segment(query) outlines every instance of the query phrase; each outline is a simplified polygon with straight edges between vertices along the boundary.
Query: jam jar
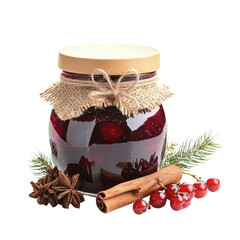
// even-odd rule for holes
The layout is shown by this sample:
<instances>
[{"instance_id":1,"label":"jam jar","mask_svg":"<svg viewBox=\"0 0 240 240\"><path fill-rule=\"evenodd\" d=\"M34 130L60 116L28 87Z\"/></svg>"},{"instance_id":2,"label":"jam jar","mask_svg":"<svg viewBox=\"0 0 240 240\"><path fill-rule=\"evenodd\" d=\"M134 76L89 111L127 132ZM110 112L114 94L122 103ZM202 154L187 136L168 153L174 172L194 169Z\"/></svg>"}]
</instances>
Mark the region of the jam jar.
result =
<instances>
[{"instance_id":1,"label":"jam jar","mask_svg":"<svg viewBox=\"0 0 240 240\"><path fill-rule=\"evenodd\" d=\"M50 118L49 129L50 143L53 161L59 170L66 172L70 176L79 173L79 179L77 187L81 192L94 195L100 191L112 187L117 184L153 173L159 169L165 150L167 131L166 119L163 107L161 104L151 108L147 108L139 109L137 114L128 116L124 115L115 105L102 107L90 106L79 116L66 120L62 120L53 108ZM144 47L131 45L103 45L87 45L65 48L59 52L59 66L62 70L61 76L69 79L85 81L91 81L91 71L95 68L102 68L108 73L111 80L115 83L123 73L130 68L134 67L139 73L139 82L146 80L156 76L156 71L159 66L159 53L155 51L149 53ZM124 77L124 81L134 81L135 76L131 74ZM94 81L99 82L104 81L104 76L96 75ZM145 50L140 53L137 48Z\"/></svg>"}]
</instances>

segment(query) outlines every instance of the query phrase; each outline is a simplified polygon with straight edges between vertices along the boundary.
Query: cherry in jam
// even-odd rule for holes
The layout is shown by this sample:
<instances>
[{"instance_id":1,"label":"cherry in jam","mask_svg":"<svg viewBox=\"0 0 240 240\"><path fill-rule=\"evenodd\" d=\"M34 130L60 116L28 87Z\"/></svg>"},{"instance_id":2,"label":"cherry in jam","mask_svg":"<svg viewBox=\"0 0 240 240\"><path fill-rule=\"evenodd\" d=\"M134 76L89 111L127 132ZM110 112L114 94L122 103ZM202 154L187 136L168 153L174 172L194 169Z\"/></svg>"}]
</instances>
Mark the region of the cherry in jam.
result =
<instances>
[{"instance_id":1,"label":"cherry in jam","mask_svg":"<svg viewBox=\"0 0 240 240\"><path fill-rule=\"evenodd\" d=\"M99 108L90 107L84 114L77 118L65 121L60 120L55 111L52 110L49 127L51 149L54 162L61 171L65 171L71 176L77 173L81 175L77 186L80 191L91 193L95 193L125 181L150 174L158 170L165 149L166 133L166 123L164 111L162 106L149 110L141 110L135 117L125 117L114 105L113 107Z\"/></svg>"}]
</instances>

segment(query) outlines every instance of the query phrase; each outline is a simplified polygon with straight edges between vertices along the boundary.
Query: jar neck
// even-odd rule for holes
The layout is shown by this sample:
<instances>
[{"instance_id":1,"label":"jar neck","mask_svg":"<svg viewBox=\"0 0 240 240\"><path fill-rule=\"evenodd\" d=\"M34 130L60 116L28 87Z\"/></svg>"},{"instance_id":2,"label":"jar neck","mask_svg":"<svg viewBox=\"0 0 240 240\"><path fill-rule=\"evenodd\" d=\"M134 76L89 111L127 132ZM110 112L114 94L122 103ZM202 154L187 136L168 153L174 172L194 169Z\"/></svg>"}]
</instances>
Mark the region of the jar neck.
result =
<instances>
[{"instance_id":1,"label":"jar neck","mask_svg":"<svg viewBox=\"0 0 240 240\"><path fill-rule=\"evenodd\" d=\"M63 71L62 74L65 77L72 79L87 80L91 80L91 75L86 74L82 74L74 73ZM142 80L151 78L155 76L156 75L156 71L153 72L144 73L140 73L139 75L139 79ZM136 77L133 73L133 75L126 75L123 80L124 81L132 81L136 79ZM117 81L119 79L120 75L109 75L109 76L112 80L113 81ZM100 81L103 80L104 77L101 75L96 75L95 78L96 81Z\"/></svg>"}]
</instances>

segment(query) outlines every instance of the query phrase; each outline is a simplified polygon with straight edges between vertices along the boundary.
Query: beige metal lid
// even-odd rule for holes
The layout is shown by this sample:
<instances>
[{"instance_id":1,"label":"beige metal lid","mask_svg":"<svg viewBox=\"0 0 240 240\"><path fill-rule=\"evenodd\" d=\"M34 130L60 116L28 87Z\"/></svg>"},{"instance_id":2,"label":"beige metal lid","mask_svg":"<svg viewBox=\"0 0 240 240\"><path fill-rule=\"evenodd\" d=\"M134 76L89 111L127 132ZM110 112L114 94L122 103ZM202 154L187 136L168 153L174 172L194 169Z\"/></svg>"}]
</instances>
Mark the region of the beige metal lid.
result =
<instances>
[{"instance_id":1,"label":"beige metal lid","mask_svg":"<svg viewBox=\"0 0 240 240\"><path fill-rule=\"evenodd\" d=\"M154 48L146 46L123 44L91 44L87 45L72 46L64 48L59 51L59 55L58 64L59 68L65 71L76 73L89 74L96 68L100 68L106 71L110 75L122 75L127 71L132 68L136 69L140 73L145 73L155 71L160 68L160 55L158 50Z\"/></svg>"}]
</instances>

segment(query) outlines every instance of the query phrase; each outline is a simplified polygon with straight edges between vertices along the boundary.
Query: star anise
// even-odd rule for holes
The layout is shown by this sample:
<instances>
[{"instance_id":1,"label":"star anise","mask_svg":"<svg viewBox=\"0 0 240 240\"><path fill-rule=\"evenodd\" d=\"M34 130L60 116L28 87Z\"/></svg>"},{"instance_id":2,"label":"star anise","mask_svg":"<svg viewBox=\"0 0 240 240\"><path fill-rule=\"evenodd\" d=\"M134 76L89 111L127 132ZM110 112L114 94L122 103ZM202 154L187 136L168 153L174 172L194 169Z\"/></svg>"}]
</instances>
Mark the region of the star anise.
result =
<instances>
[{"instance_id":1,"label":"star anise","mask_svg":"<svg viewBox=\"0 0 240 240\"><path fill-rule=\"evenodd\" d=\"M34 189L32 193L29 194L29 196L33 198L37 198L37 202L41 205L41 204L48 205L49 202L53 207L57 205L56 195L55 191L51 189L51 187L54 182L55 181L50 181L50 178L48 174L46 177L42 178L39 179L37 183L31 182L31 184L33 188Z\"/></svg>"},{"instance_id":2,"label":"star anise","mask_svg":"<svg viewBox=\"0 0 240 240\"><path fill-rule=\"evenodd\" d=\"M54 181L53 184L53 186L58 186L58 175L59 171L57 167L56 166L53 168L49 168L47 169L47 173L46 178L47 176L49 177L49 181Z\"/></svg>"},{"instance_id":3,"label":"star anise","mask_svg":"<svg viewBox=\"0 0 240 240\"><path fill-rule=\"evenodd\" d=\"M85 200L84 199L83 195L78 191L73 188L76 186L79 176L79 174L75 174L72 178L70 178L65 174L63 172L59 172L58 177L58 187L53 187L53 188L57 193L57 199L59 203L61 203L64 208L69 208L69 206L71 203L74 207L79 208L80 208L80 203Z\"/></svg>"}]
</instances>

